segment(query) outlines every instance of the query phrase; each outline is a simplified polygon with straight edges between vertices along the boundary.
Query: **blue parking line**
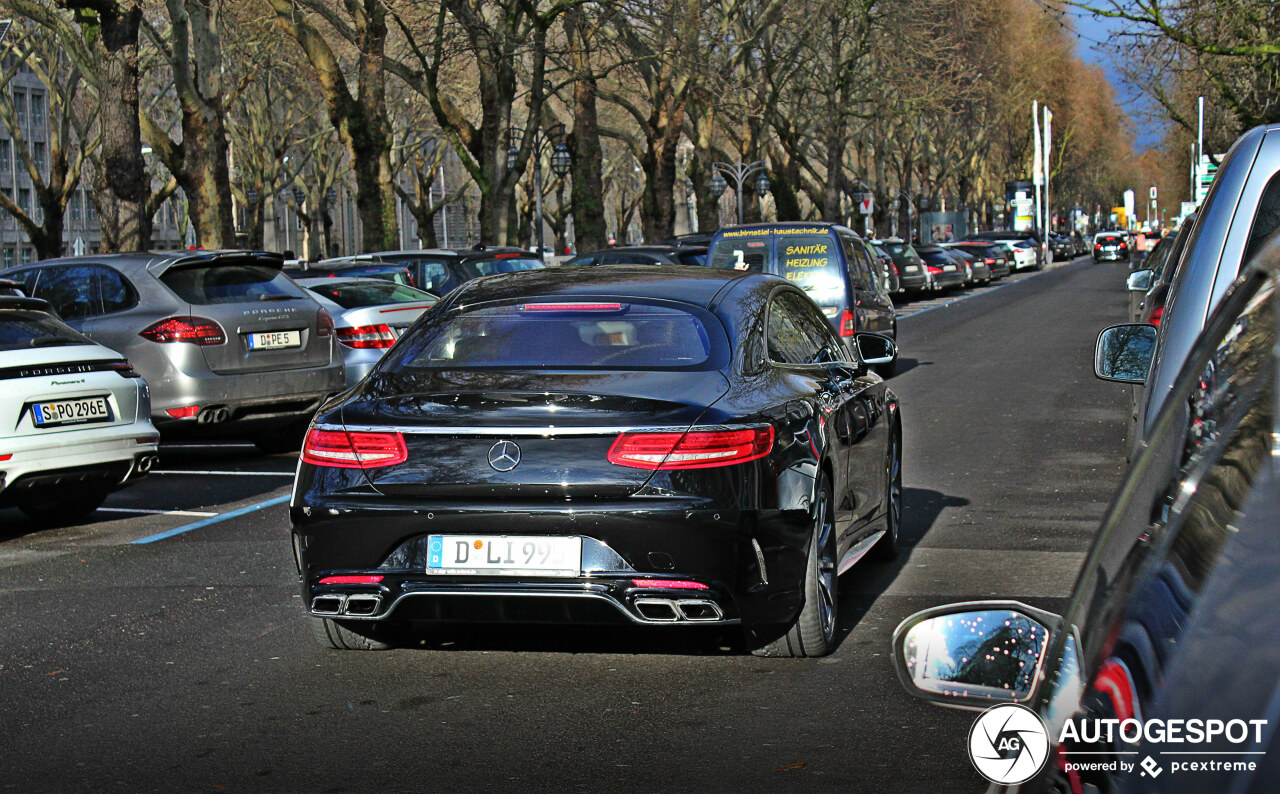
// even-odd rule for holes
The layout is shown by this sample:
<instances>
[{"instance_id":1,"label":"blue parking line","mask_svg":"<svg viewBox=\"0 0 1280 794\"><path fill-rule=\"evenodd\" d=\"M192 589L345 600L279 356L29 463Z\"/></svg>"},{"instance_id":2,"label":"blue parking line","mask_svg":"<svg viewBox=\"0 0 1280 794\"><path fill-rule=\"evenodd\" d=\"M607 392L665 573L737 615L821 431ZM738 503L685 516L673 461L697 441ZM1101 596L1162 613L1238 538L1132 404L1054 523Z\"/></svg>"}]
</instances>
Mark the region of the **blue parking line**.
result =
<instances>
[{"instance_id":1,"label":"blue parking line","mask_svg":"<svg viewBox=\"0 0 1280 794\"><path fill-rule=\"evenodd\" d=\"M291 495L285 495L243 507L215 517L199 521L135 540L130 543L134 544L147 544L174 536L276 505L290 501Z\"/></svg>"}]
</instances>

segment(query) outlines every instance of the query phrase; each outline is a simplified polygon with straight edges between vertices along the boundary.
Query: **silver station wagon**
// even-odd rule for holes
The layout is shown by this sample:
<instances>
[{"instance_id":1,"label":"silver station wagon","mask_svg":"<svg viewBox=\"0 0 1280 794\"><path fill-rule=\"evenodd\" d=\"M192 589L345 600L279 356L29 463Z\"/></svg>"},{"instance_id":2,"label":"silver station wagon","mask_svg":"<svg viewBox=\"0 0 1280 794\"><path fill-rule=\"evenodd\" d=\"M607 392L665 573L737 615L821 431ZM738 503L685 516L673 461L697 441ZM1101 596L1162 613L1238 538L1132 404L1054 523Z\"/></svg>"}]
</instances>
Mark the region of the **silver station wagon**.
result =
<instances>
[{"instance_id":1,"label":"silver station wagon","mask_svg":"<svg viewBox=\"0 0 1280 794\"><path fill-rule=\"evenodd\" d=\"M276 254L236 251L181 251L158 253L109 254L46 261L5 271L5 276L21 284L29 295L47 300L67 324L94 341L123 354L152 387L152 421L166 438L197 436L248 439L269 453L297 449L310 416L327 396L345 389L343 357L335 350L333 317L281 271L283 260Z\"/></svg>"}]
</instances>

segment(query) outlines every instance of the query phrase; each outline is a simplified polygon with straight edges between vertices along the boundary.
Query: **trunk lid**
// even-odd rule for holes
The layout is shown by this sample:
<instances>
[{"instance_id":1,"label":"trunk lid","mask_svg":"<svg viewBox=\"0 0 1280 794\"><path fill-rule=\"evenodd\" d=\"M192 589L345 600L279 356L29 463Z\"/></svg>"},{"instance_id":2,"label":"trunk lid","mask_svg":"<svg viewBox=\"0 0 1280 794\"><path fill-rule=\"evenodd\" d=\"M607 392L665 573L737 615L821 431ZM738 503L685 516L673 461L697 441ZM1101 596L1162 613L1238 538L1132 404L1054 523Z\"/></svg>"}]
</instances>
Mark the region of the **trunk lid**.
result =
<instances>
[{"instance_id":1,"label":"trunk lid","mask_svg":"<svg viewBox=\"0 0 1280 794\"><path fill-rule=\"evenodd\" d=\"M386 496L432 499L496 500L501 499L550 500L626 497L644 486L652 471L611 464L606 453L624 427L686 428L728 390L727 380L717 371L686 372L677 379L662 371L594 372L497 372L490 370L420 370L410 374L373 374L343 410L343 421L348 430L395 428L404 435L409 459L401 465L365 471L372 486ZM518 449L518 463L505 471L517 454L502 442L512 442ZM490 459L505 452L511 457L491 465Z\"/></svg>"},{"instance_id":2,"label":"trunk lid","mask_svg":"<svg viewBox=\"0 0 1280 794\"><path fill-rule=\"evenodd\" d=\"M186 304L191 315L213 320L221 326L226 336L225 343L199 347L209 368L217 374L237 374L322 367L331 362L332 334L321 336L319 319L320 305L282 273L277 259L251 256L220 256L174 263L158 274L158 278Z\"/></svg>"}]
</instances>

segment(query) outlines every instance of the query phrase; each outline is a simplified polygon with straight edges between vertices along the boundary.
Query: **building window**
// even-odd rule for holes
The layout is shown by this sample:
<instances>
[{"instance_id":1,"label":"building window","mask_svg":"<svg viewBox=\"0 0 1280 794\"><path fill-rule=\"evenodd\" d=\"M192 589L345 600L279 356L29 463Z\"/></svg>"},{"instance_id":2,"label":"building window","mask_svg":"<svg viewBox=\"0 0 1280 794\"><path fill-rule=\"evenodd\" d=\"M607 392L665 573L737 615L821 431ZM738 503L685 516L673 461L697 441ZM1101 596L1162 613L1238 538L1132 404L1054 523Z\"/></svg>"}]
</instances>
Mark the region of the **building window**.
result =
<instances>
[{"instance_id":1,"label":"building window","mask_svg":"<svg viewBox=\"0 0 1280 794\"><path fill-rule=\"evenodd\" d=\"M27 97L26 92L14 89L12 101L16 121L20 129L27 127Z\"/></svg>"},{"instance_id":2,"label":"building window","mask_svg":"<svg viewBox=\"0 0 1280 794\"><path fill-rule=\"evenodd\" d=\"M11 143L9 139L5 138L0 139L0 175L7 175L11 168L11 151L10 147Z\"/></svg>"},{"instance_id":3,"label":"building window","mask_svg":"<svg viewBox=\"0 0 1280 794\"><path fill-rule=\"evenodd\" d=\"M24 212L30 213L31 201L31 192L29 188L18 188L17 207Z\"/></svg>"},{"instance_id":4,"label":"building window","mask_svg":"<svg viewBox=\"0 0 1280 794\"><path fill-rule=\"evenodd\" d=\"M68 216L70 225L76 225L81 221L82 215L82 209L83 193L78 191L72 195L68 205Z\"/></svg>"},{"instance_id":5,"label":"building window","mask_svg":"<svg viewBox=\"0 0 1280 794\"><path fill-rule=\"evenodd\" d=\"M47 171L48 157L48 152L47 145L43 142L36 141L32 145L32 156L37 170L43 175Z\"/></svg>"},{"instance_id":6,"label":"building window","mask_svg":"<svg viewBox=\"0 0 1280 794\"><path fill-rule=\"evenodd\" d=\"M31 124L33 129L40 130L44 128L46 119L45 102L45 96L43 92L33 90L30 95L30 106Z\"/></svg>"},{"instance_id":7,"label":"building window","mask_svg":"<svg viewBox=\"0 0 1280 794\"><path fill-rule=\"evenodd\" d=\"M3 250L3 264L6 269L15 265L15 252L13 247L5 246Z\"/></svg>"},{"instance_id":8,"label":"building window","mask_svg":"<svg viewBox=\"0 0 1280 794\"><path fill-rule=\"evenodd\" d=\"M34 261L34 250L28 246L22 247L21 260L22 265Z\"/></svg>"}]
</instances>

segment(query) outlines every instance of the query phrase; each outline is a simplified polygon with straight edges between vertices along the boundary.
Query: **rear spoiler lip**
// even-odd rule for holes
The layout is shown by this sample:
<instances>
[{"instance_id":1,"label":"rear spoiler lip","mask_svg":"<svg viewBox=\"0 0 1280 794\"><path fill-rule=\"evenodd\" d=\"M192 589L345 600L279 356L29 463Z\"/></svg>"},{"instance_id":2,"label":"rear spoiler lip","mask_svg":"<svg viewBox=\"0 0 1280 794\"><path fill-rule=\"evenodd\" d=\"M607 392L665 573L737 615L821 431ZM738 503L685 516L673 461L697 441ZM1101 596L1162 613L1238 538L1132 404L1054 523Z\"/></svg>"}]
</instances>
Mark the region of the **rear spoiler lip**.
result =
<instances>
[{"instance_id":1,"label":"rear spoiler lip","mask_svg":"<svg viewBox=\"0 0 1280 794\"><path fill-rule=\"evenodd\" d=\"M49 302L41 298L13 296L0 296L0 309L38 311L50 314L55 317L59 317Z\"/></svg>"},{"instance_id":2,"label":"rear spoiler lip","mask_svg":"<svg viewBox=\"0 0 1280 794\"><path fill-rule=\"evenodd\" d=\"M227 250L223 251L199 252L192 255L160 259L147 265L147 270L155 276L159 276L171 269L193 266L242 263L247 260L253 264L273 268L277 270L283 269L284 261L282 254L274 252L238 250Z\"/></svg>"}]
</instances>

